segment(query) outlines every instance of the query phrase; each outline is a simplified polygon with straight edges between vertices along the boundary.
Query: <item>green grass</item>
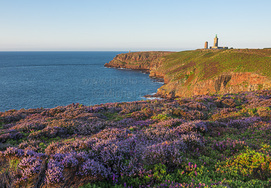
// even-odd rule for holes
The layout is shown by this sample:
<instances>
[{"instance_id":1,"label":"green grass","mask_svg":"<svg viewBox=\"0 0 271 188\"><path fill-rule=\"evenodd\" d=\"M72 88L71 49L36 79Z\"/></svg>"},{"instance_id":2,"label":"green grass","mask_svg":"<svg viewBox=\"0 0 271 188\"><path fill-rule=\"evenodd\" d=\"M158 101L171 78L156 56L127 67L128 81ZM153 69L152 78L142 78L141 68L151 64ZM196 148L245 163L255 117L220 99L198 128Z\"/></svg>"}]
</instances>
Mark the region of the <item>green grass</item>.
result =
<instances>
[{"instance_id":1,"label":"green grass","mask_svg":"<svg viewBox=\"0 0 271 188\"><path fill-rule=\"evenodd\" d=\"M0 120L0 129L3 129L4 122L1 122Z\"/></svg>"},{"instance_id":2,"label":"green grass","mask_svg":"<svg viewBox=\"0 0 271 188\"><path fill-rule=\"evenodd\" d=\"M164 75L165 80L167 80L167 84L158 89L158 93L162 94L167 94L173 91L177 92L177 96L184 96L188 97L194 95L194 87L196 83L200 83L202 81L210 80L224 74L243 72L249 72L254 73L271 78L271 49L226 49L224 50L201 50L185 51L174 53L168 54L161 59L161 63L162 62L156 70L158 72ZM256 89L260 90L263 89L263 85L259 83ZM241 83L245 88L249 87L249 83ZM216 93L220 92L216 89ZM209 94L213 93L211 91ZM226 88L230 86L226 86Z\"/></svg>"},{"instance_id":3,"label":"green grass","mask_svg":"<svg viewBox=\"0 0 271 188\"><path fill-rule=\"evenodd\" d=\"M13 159L9 161L9 167L14 170L16 171L18 167L18 165L20 161L19 159Z\"/></svg>"},{"instance_id":4,"label":"green grass","mask_svg":"<svg viewBox=\"0 0 271 188\"><path fill-rule=\"evenodd\" d=\"M107 112L103 114L107 117L108 120L119 121L123 119L122 115L121 117L117 112L113 113Z\"/></svg>"},{"instance_id":5,"label":"green grass","mask_svg":"<svg viewBox=\"0 0 271 188\"><path fill-rule=\"evenodd\" d=\"M271 66L271 49L260 49L262 50L254 49L229 49L227 50L203 50L185 51L171 54L164 57L165 61L159 69L161 71L165 73L169 78L173 78L177 74L183 73L185 75L190 72L191 72L193 68L196 68L197 78L198 76L199 80L204 80L212 78L224 72L252 72L259 73L265 76L271 77L271 73L269 70Z\"/></svg>"}]
</instances>

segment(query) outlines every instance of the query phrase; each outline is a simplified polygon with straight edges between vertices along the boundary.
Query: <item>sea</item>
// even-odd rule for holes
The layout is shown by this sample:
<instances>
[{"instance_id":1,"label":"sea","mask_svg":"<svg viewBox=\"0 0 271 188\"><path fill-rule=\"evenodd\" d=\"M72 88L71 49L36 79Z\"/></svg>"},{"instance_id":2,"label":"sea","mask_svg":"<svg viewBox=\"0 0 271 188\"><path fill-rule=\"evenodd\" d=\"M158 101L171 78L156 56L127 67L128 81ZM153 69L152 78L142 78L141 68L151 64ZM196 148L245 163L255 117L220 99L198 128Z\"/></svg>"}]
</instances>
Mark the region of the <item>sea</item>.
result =
<instances>
[{"instance_id":1,"label":"sea","mask_svg":"<svg viewBox=\"0 0 271 188\"><path fill-rule=\"evenodd\" d=\"M109 62L118 54L128 52L117 52L112 52L0 52L0 111L3 112L12 109L18 110L24 108L24 109L37 108L53 108L57 106L64 106L73 103L78 103L89 106L97 104L117 102L124 102L142 100L146 100L144 95L156 93L157 89L164 84L157 80L149 78L148 74L138 71L125 69L105 68L104 64Z\"/></svg>"}]
</instances>

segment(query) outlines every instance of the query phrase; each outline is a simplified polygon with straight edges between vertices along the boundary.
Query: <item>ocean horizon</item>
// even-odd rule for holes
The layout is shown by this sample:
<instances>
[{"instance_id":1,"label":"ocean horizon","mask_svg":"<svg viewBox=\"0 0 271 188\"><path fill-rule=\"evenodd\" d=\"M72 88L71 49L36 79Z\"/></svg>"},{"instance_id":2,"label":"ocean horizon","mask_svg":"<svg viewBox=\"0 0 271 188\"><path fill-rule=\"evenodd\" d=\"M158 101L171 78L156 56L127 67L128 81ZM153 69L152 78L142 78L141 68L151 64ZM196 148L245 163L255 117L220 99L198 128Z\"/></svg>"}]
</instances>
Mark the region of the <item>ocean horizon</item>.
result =
<instances>
[{"instance_id":1,"label":"ocean horizon","mask_svg":"<svg viewBox=\"0 0 271 188\"><path fill-rule=\"evenodd\" d=\"M73 103L79 103L85 105L92 105L113 102L126 102L140 100L145 100L145 95L154 93L164 84L148 77L148 75L139 71L122 69L105 68L104 64L110 61L118 54L128 52L120 51L0 51L0 112L14 109L18 110L23 108L27 109L32 108L53 108L57 106L64 106Z\"/></svg>"}]
</instances>

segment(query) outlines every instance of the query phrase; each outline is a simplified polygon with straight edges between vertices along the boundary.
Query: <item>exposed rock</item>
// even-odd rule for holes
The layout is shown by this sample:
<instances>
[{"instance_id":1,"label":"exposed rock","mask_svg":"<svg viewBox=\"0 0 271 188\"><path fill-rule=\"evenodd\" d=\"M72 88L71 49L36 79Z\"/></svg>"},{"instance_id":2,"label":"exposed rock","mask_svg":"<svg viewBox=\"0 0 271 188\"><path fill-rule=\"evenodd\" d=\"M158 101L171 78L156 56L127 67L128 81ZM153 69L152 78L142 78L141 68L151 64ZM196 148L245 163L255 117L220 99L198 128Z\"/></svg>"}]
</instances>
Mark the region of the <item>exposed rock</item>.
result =
<instances>
[{"instance_id":1,"label":"exposed rock","mask_svg":"<svg viewBox=\"0 0 271 188\"><path fill-rule=\"evenodd\" d=\"M244 91L254 91L260 89L267 89L271 87L271 82L267 77L259 75L259 74L247 72L243 72L245 73L231 73L227 75L222 75L217 78L200 82L196 84L194 88L193 95L200 95L211 94L219 92L224 94L227 93L234 93Z\"/></svg>"},{"instance_id":2,"label":"exposed rock","mask_svg":"<svg viewBox=\"0 0 271 188\"><path fill-rule=\"evenodd\" d=\"M222 84L223 84L224 88L225 88L227 84L231 79L231 75L222 75L220 76L219 76L215 82L215 88L216 92L219 92Z\"/></svg>"}]
</instances>

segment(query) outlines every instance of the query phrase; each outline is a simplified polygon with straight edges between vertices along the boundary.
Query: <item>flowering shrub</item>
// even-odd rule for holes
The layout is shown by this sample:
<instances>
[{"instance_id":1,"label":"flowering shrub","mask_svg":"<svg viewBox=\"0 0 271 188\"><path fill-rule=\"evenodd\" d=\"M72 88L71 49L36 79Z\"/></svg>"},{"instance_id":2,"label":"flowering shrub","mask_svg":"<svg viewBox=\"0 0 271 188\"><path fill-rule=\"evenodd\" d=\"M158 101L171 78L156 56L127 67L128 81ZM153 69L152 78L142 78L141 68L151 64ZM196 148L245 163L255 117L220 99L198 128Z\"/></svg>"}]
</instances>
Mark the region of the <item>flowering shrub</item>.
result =
<instances>
[{"instance_id":1,"label":"flowering shrub","mask_svg":"<svg viewBox=\"0 0 271 188\"><path fill-rule=\"evenodd\" d=\"M192 121L184 123L177 127L177 130L181 131L179 132L187 133L192 132L190 131L197 132L206 132L208 131L207 124L205 122L198 120L196 121Z\"/></svg>"},{"instance_id":2,"label":"flowering shrub","mask_svg":"<svg viewBox=\"0 0 271 188\"><path fill-rule=\"evenodd\" d=\"M20 120L14 127L13 125L13 129L15 129L19 131L22 131L27 132L31 130L41 130L45 128L47 123L46 120L46 118L40 114L32 114L26 117L22 120Z\"/></svg>"},{"instance_id":3,"label":"flowering shrub","mask_svg":"<svg viewBox=\"0 0 271 188\"><path fill-rule=\"evenodd\" d=\"M245 118L241 119L233 120L230 119L228 123L227 122L227 126L231 127L240 128L244 128L249 126L253 124L253 123L262 120L258 117L248 117L250 118Z\"/></svg>"},{"instance_id":4,"label":"flowering shrub","mask_svg":"<svg viewBox=\"0 0 271 188\"><path fill-rule=\"evenodd\" d=\"M83 122L79 125L74 128L74 133L82 135L90 135L94 133L96 133L107 126L107 122L100 120L94 120L90 122Z\"/></svg>"},{"instance_id":5,"label":"flowering shrub","mask_svg":"<svg viewBox=\"0 0 271 188\"><path fill-rule=\"evenodd\" d=\"M191 133L189 134L183 134L181 137L183 142L187 144L187 146L191 149L196 147L200 147L204 146L204 144L200 135L196 133Z\"/></svg>"},{"instance_id":6,"label":"flowering shrub","mask_svg":"<svg viewBox=\"0 0 271 188\"><path fill-rule=\"evenodd\" d=\"M23 156L24 154L24 150L15 148L16 147L10 147L5 150L7 151L4 151L3 155L6 157L10 156L10 157L14 156L19 158Z\"/></svg>"},{"instance_id":7,"label":"flowering shrub","mask_svg":"<svg viewBox=\"0 0 271 188\"><path fill-rule=\"evenodd\" d=\"M224 152L227 150L231 153L225 153L228 154L232 154L238 152L240 150L244 149L245 145L246 146L248 145L243 141L233 140L229 138L227 138L227 140L220 141L216 141L213 145L212 148L219 151Z\"/></svg>"},{"instance_id":8,"label":"flowering shrub","mask_svg":"<svg viewBox=\"0 0 271 188\"><path fill-rule=\"evenodd\" d=\"M86 109L87 112L92 113L97 113L106 111L106 108L105 107L101 107L97 106L98 107L90 107Z\"/></svg>"},{"instance_id":9,"label":"flowering shrub","mask_svg":"<svg viewBox=\"0 0 271 188\"><path fill-rule=\"evenodd\" d=\"M53 138L58 136L63 137L67 136L68 131L67 130L67 129L60 127L47 127L41 131L34 132L29 135L29 138L35 138L44 137Z\"/></svg>"},{"instance_id":10,"label":"flowering shrub","mask_svg":"<svg viewBox=\"0 0 271 188\"><path fill-rule=\"evenodd\" d=\"M181 108L185 108L189 110L195 110L202 111L206 111L208 110L208 106L202 103L194 101L192 101L183 105L181 105Z\"/></svg>"},{"instance_id":11,"label":"flowering shrub","mask_svg":"<svg viewBox=\"0 0 271 188\"><path fill-rule=\"evenodd\" d=\"M111 171L98 162L88 159L90 160L85 161L82 165L80 169L79 174L83 176L87 176L89 175L94 177L95 178L102 177L100 178L105 178L109 176L110 172Z\"/></svg>"},{"instance_id":12,"label":"flowering shrub","mask_svg":"<svg viewBox=\"0 0 271 188\"><path fill-rule=\"evenodd\" d=\"M42 164L42 160L35 156L24 157L20 162L18 166L22 171L22 176L21 180L27 180L27 179L32 177L37 174L40 173Z\"/></svg>"},{"instance_id":13,"label":"flowering shrub","mask_svg":"<svg viewBox=\"0 0 271 188\"><path fill-rule=\"evenodd\" d=\"M181 152L184 152L187 147L182 141L178 140L170 142L168 142L166 141L159 144L154 145L147 147L143 153L143 155L142 157L146 164L156 164L160 163L170 165L170 166L175 165L180 165L182 161L182 156Z\"/></svg>"},{"instance_id":14,"label":"flowering shrub","mask_svg":"<svg viewBox=\"0 0 271 188\"><path fill-rule=\"evenodd\" d=\"M66 168L76 168L78 164L78 161L74 155L77 155L75 154L69 153L69 154L65 156L61 162L62 165Z\"/></svg>"},{"instance_id":15,"label":"flowering shrub","mask_svg":"<svg viewBox=\"0 0 271 188\"><path fill-rule=\"evenodd\" d=\"M270 187L270 157L271 153L270 140L271 129L270 112L270 92L246 92L248 93L206 96L197 96L188 99L139 101L123 103L112 103L90 106L75 104L48 109L11 110L0 114L0 187L20 187L77 187L84 184L91 183L91 187L207 187L217 186L240 187L252 187L256 183L263 187Z\"/></svg>"},{"instance_id":16,"label":"flowering shrub","mask_svg":"<svg viewBox=\"0 0 271 188\"><path fill-rule=\"evenodd\" d=\"M15 139L13 140L21 139L23 136L21 133L14 130L15 131L10 131L10 133L8 133L0 135L0 142L5 142L9 139Z\"/></svg>"},{"instance_id":17,"label":"flowering shrub","mask_svg":"<svg viewBox=\"0 0 271 188\"><path fill-rule=\"evenodd\" d=\"M50 159L48 163L48 166L46 172L46 183L49 184L54 184L62 182L64 179L63 175L63 171L64 167L58 160Z\"/></svg>"}]
</instances>

